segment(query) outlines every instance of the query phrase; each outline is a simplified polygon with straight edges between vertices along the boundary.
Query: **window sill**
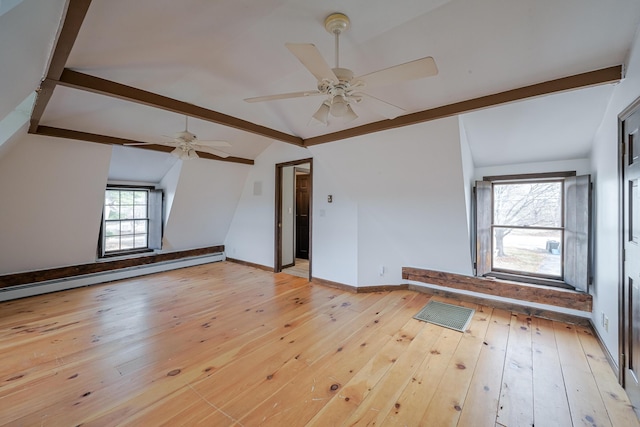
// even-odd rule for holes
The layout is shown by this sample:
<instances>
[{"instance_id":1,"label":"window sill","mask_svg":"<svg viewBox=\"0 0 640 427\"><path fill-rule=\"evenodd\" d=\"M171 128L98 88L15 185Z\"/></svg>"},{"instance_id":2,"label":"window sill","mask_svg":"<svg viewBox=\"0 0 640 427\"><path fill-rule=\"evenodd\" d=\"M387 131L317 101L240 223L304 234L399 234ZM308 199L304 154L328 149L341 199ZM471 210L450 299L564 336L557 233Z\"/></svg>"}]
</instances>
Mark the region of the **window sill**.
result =
<instances>
[{"instance_id":1,"label":"window sill","mask_svg":"<svg viewBox=\"0 0 640 427\"><path fill-rule=\"evenodd\" d=\"M417 281L435 285L505 298L547 305L588 312L592 311L592 295L584 292L566 289L555 286L534 285L488 277L477 277L411 267L402 267L402 279Z\"/></svg>"},{"instance_id":2,"label":"window sill","mask_svg":"<svg viewBox=\"0 0 640 427\"><path fill-rule=\"evenodd\" d=\"M561 280L557 280L553 279L514 274L510 273L498 272L490 272L484 276L490 279L494 278L496 279L510 281L524 283L531 285L539 285L555 287L571 290L575 290L575 288Z\"/></svg>"},{"instance_id":3,"label":"window sill","mask_svg":"<svg viewBox=\"0 0 640 427\"><path fill-rule=\"evenodd\" d=\"M159 252L152 249L144 249L140 250L123 252L114 253L105 255L97 258L96 262L110 261L137 258L156 254Z\"/></svg>"}]
</instances>

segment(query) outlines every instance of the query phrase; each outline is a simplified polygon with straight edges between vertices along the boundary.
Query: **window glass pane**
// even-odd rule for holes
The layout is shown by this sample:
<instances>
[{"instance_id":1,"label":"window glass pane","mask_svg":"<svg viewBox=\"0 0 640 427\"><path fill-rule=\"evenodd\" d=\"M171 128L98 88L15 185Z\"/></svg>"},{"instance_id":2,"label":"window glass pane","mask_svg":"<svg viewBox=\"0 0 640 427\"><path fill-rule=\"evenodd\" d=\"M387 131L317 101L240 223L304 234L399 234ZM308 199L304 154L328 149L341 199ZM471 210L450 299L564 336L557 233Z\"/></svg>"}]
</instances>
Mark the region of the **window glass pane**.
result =
<instances>
[{"instance_id":1,"label":"window glass pane","mask_svg":"<svg viewBox=\"0 0 640 427\"><path fill-rule=\"evenodd\" d=\"M124 235L133 234L134 230L134 221L121 221L120 224L121 235Z\"/></svg>"},{"instance_id":2,"label":"window glass pane","mask_svg":"<svg viewBox=\"0 0 640 427\"><path fill-rule=\"evenodd\" d=\"M120 249L120 240L119 236L114 236L116 237L106 237L105 240L105 251L116 251Z\"/></svg>"},{"instance_id":3,"label":"window glass pane","mask_svg":"<svg viewBox=\"0 0 640 427\"><path fill-rule=\"evenodd\" d=\"M493 184L493 224L498 225L553 227L562 227L562 182L537 182L535 183L525 183Z\"/></svg>"},{"instance_id":4,"label":"window glass pane","mask_svg":"<svg viewBox=\"0 0 640 427\"><path fill-rule=\"evenodd\" d=\"M135 206L134 209L134 218L138 219L139 218L147 218L147 209L146 205L142 205L144 206Z\"/></svg>"},{"instance_id":5,"label":"window glass pane","mask_svg":"<svg viewBox=\"0 0 640 427\"><path fill-rule=\"evenodd\" d=\"M142 234L140 235L136 234L135 237L134 242L135 248L146 248L147 246L147 236L146 234Z\"/></svg>"},{"instance_id":6,"label":"window glass pane","mask_svg":"<svg viewBox=\"0 0 640 427\"><path fill-rule=\"evenodd\" d=\"M135 234L142 234L147 233L147 221L145 220L136 220L135 223Z\"/></svg>"},{"instance_id":7,"label":"window glass pane","mask_svg":"<svg viewBox=\"0 0 640 427\"><path fill-rule=\"evenodd\" d=\"M120 191L120 204L123 205L133 205L133 201L134 197L133 195L134 191Z\"/></svg>"},{"instance_id":8,"label":"window glass pane","mask_svg":"<svg viewBox=\"0 0 640 427\"><path fill-rule=\"evenodd\" d=\"M558 277L562 277L562 231L556 230L536 230L512 229L495 227L493 231L494 254L493 259L493 268L517 272L523 272L540 275Z\"/></svg>"},{"instance_id":9,"label":"window glass pane","mask_svg":"<svg viewBox=\"0 0 640 427\"><path fill-rule=\"evenodd\" d=\"M105 206L106 211L105 214L106 219L112 220L116 220L119 219L119 207L117 206Z\"/></svg>"},{"instance_id":10,"label":"window glass pane","mask_svg":"<svg viewBox=\"0 0 640 427\"><path fill-rule=\"evenodd\" d=\"M120 218L123 219L133 219L134 215L134 207L132 206L121 206L120 211Z\"/></svg>"},{"instance_id":11,"label":"window glass pane","mask_svg":"<svg viewBox=\"0 0 640 427\"><path fill-rule=\"evenodd\" d=\"M105 194L105 205L108 206L119 205L120 201L120 192L117 190L107 190Z\"/></svg>"},{"instance_id":12,"label":"window glass pane","mask_svg":"<svg viewBox=\"0 0 640 427\"><path fill-rule=\"evenodd\" d=\"M109 221L111 222L106 222L105 231L105 236L116 236L120 234L120 222L113 222Z\"/></svg>"},{"instance_id":13,"label":"window glass pane","mask_svg":"<svg viewBox=\"0 0 640 427\"><path fill-rule=\"evenodd\" d=\"M124 234L121 238L120 249L123 250L127 250L134 249L134 236L132 235L124 236Z\"/></svg>"},{"instance_id":14,"label":"window glass pane","mask_svg":"<svg viewBox=\"0 0 640 427\"><path fill-rule=\"evenodd\" d=\"M149 194L145 191L136 191L134 197L134 201L136 205L146 205L147 203L147 194Z\"/></svg>"}]
</instances>

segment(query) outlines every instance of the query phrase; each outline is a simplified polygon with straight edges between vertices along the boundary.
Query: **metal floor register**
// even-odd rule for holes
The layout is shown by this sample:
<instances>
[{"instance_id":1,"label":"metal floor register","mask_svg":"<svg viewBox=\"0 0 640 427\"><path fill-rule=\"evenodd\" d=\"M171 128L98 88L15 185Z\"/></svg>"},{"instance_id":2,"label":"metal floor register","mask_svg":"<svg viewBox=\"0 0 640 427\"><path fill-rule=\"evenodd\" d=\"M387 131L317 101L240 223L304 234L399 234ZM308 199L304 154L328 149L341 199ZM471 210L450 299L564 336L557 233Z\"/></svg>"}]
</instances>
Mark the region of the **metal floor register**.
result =
<instances>
[{"instance_id":1,"label":"metal floor register","mask_svg":"<svg viewBox=\"0 0 640 427\"><path fill-rule=\"evenodd\" d=\"M414 316L415 319L431 323L458 331L464 332L467 328L476 310L468 308L434 301L429 301L425 307L421 309L419 313Z\"/></svg>"}]
</instances>

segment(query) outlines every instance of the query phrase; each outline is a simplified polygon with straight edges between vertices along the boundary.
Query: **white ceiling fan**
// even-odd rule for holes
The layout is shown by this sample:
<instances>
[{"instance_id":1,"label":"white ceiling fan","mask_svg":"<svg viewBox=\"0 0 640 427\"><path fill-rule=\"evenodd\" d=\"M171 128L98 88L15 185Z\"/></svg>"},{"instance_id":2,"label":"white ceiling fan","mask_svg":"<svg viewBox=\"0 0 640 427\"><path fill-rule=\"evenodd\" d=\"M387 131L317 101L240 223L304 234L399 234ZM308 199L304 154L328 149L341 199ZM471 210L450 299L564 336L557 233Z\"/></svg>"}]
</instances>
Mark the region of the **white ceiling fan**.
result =
<instances>
[{"instance_id":1,"label":"white ceiling fan","mask_svg":"<svg viewBox=\"0 0 640 427\"><path fill-rule=\"evenodd\" d=\"M318 82L317 90L296 92L250 98L245 99L246 102L256 102L321 95L326 95L325 99L311 120L324 125L328 124L329 115L347 121L355 120L358 116L352 109L353 104L362 103L386 118L393 119L406 111L401 108L363 92L366 88L387 85L437 75L438 70L433 57L426 57L357 77L350 69L339 67L339 35L350 27L350 19L342 13L335 13L326 17L324 25L326 30L335 36L335 68L330 68L314 44L299 44L289 43L285 45L316 78Z\"/></svg>"},{"instance_id":2,"label":"white ceiling fan","mask_svg":"<svg viewBox=\"0 0 640 427\"><path fill-rule=\"evenodd\" d=\"M185 129L174 134L171 141L157 143L155 142L147 142L124 144L128 146L145 145L159 144L176 148L170 153L183 160L198 158L197 151L210 153L222 158L228 158L230 155L224 151L212 147L230 147L231 145L225 141L210 141L198 140L196 135L192 133L188 130L188 116L185 116Z\"/></svg>"}]
</instances>

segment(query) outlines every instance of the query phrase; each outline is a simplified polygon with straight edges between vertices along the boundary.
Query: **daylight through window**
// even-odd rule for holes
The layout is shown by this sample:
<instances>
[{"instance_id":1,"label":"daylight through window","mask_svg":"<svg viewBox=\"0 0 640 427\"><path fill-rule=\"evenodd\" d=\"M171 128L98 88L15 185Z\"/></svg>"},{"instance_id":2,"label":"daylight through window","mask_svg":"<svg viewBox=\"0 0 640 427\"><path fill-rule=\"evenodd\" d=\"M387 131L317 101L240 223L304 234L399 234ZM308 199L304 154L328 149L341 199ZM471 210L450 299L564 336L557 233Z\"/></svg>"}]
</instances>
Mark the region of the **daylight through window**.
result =
<instances>
[{"instance_id":1,"label":"daylight through window","mask_svg":"<svg viewBox=\"0 0 640 427\"><path fill-rule=\"evenodd\" d=\"M110 253L135 250L148 248L149 211L148 207L149 195L148 190L114 189L107 189L105 195L103 241L104 254Z\"/></svg>"},{"instance_id":2,"label":"daylight through window","mask_svg":"<svg viewBox=\"0 0 640 427\"><path fill-rule=\"evenodd\" d=\"M540 181L536 182L493 183L493 196L492 241L493 245L492 258L492 270L520 274L527 274L558 279L563 279L563 247L564 235L563 212L563 181Z\"/></svg>"}]
</instances>

